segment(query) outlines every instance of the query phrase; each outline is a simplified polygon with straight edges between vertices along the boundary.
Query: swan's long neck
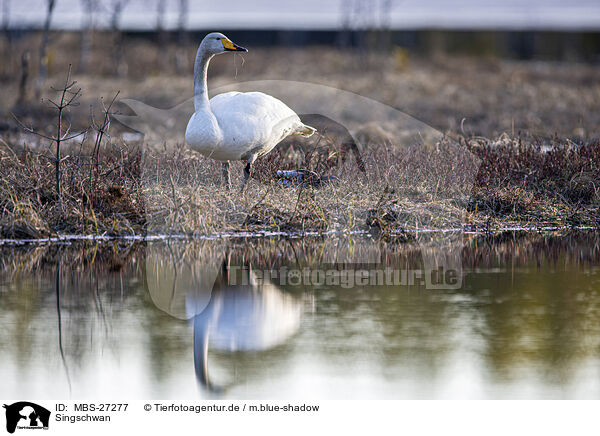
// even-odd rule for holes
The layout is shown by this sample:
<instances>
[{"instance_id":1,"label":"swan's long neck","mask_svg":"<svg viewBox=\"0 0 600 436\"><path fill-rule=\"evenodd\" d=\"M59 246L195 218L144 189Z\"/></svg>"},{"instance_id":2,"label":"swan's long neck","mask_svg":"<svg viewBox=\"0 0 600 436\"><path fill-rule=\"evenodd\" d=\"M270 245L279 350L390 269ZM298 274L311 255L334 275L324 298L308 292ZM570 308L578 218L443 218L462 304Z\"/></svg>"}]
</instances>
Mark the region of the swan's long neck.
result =
<instances>
[{"instance_id":1,"label":"swan's long neck","mask_svg":"<svg viewBox=\"0 0 600 436\"><path fill-rule=\"evenodd\" d=\"M206 325L206 321L202 315L196 315L194 319L194 366L197 379L201 385L209 389L210 389L210 383L208 373L208 340L209 342L208 333L208 328Z\"/></svg>"},{"instance_id":2,"label":"swan's long neck","mask_svg":"<svg viewBox=\"0 0 600 436\"><path fill-rule=\"evenodd\" d=\"M209 103L207 83L207 73L209 62L214 55L204 52L202 45L199 46L195 60L194 71L194 101L195 111L205 108L210 109Z\"/></svg>"}]
</instances>

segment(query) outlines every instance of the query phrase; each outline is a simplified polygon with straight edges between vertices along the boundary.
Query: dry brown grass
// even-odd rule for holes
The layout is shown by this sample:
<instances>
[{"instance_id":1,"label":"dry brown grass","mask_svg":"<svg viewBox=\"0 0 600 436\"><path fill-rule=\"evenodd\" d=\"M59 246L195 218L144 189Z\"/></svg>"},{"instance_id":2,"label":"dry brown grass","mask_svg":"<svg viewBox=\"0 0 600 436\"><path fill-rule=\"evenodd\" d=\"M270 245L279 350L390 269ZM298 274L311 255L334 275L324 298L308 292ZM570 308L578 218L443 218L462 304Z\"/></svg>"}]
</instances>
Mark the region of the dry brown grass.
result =
<instances>
[{"instance_id":1,"label":"dry brown grass","mask_svg":"<svg viewBox=\"0 0 600 436\"><path fill-rule=\"evenodd\" d=\"M221 183L220 163L198 155L184 147L159 150L122 144L108 146L100 156L100 178L94 177L93 162L85 147L66 149L63 164L63 202L56 202L52 163L43 156L25 148L0 146L1 187L0 194L0 232L4 238L37 238L57 233L110 235L157 234L181 234L196 236L226 232L345 232L370 231L400 234L415 230L461 228L488 230L514 225L540 227L548 225L567 226L598 226L599 189L598 184L600 146L595 142L569 148L558 145L557 151L548 152L516 138L504 144L506 137L495 141L469 141L469 147L482 160L479 168L470 153L457 154L457 143L445 138L433 148L422 146L399 148L389 145L384 160L379 153L364 153L368 179L355 176L358 172L351 161L330 171L341 179L336 183L316 188L310 186L291 188L282 186L273 175L278 166L269 167L285 158L267 160L258 168L245 193L239 194L242 164L231 165L233 189L227 190Z\"/></svg>"},{"instance_id":2,"label":"dry brown grass","mask_svg":"<svg viewBox=\"0 0 600 436\"><path fill-rule=\"evenodd\" d=\"M474 187L469 210L477 216L485 216L492 220L506 224L511 222L521 225L536 227L544 225L573 226L600 226L600 141L577 143L567 140L554 140L550 144L530 137L511 137L504 135L494 140L481 138L464 141L470 150L482 160Z\"/></svg>"}]
</instances>

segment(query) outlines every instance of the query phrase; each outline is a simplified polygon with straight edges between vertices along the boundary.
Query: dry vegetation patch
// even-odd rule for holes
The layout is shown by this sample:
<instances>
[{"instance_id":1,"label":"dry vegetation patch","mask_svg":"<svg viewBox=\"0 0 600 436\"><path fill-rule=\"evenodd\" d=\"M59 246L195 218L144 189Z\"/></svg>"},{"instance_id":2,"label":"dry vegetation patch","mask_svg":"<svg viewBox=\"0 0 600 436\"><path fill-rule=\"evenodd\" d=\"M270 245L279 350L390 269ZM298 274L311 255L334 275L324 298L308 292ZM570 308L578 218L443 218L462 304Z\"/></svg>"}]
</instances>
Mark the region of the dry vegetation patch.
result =
<instances>
[{"instance_id":1,"label":"dry vegetation patch","mask_svg":"<svg viewBox=\"0 0 600 436\"><path fill-rule=\"evenodd\" d=\"M162 108L174 107L192 93L191 69L195 46L185 47L188 71L175 71L171 63L161 62L161 51L149 40L125 39L123 61L129 65L126 73L115 76L112 64L93 61L97 69L74 75L82 89L81 105L64 116L73 133L87 131L83 138L63 143L60 155L62 193L58 198L55 180L55 144L22 131L12 118L11 113L46 136L55 134L56 114L40 101L17 101L19 65L14 59L3 67L1 95L4 114L0 127L0 238L38 238L59 233L110 235L168 234L203 235L224 232L345 232L368 231L405 235L414 230L462 228L490 230L508 226L600 226L600 147L597 139L600 109L600 75L591 65L541 62L520 62L491 59L445 58L420 59L409 56L400 67L392 57L374 55L372 62L357 69L354 55L320 47L298 49L258 48L243 58L217 59L211 69L211 87L237 80L282 79L321 83L359 93L403 110L448 134L437 141L420 143L386 137L386 129L371 122L355 133L366 174L361 173L350 151L347 159L340 159L340 147L317 153L296 147L278 148L258 161L245 196L240 195L241 163L231 164L233 190L222 187L220 163L200 156L179 143L166 146L147 137L143 142L125 139L126 128L114 122L97 142L103 114L100 97L111 98L120 88L122 97L133 97ZM59 34L50 43L49 83L61 84L68 61L79 45L69 34ZM321 176L336 178L336 183L287 187L278 181L277 170L311 169ZM94 60L109 58L102 43L107 35L98 34L93 52ZM23 38L11 47L18 52L36 47L37 39ZM90 129L90 105L96 128ZM46 89L43 99L53 95Z\"/></svg>"}]
</instances>

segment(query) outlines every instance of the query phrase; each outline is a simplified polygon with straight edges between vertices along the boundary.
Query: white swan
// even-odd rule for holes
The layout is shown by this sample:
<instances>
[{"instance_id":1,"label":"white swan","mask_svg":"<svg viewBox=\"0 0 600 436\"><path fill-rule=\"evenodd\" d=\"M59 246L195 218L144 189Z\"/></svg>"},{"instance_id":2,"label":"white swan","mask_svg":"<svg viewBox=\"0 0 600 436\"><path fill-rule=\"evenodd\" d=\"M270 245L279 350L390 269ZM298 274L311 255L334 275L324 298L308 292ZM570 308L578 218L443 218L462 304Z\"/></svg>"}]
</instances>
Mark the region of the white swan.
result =
<instances>
[{"instance_id":1,"label":"white swan","mask_svg":"<svg viewBox=\"0 0 600 436\"><path fill-rule=\"evenodd\" d=\"M288 136L296 134L310 137L317 129L303 124L297 114L281 101L267 94L259 92L229 92L218 95L209 100L207 85L207 69L212 56L230 51L246 52L246 49L235 44L221 33L209 33L202 41L197 52L194 68L194 105L195 111L188 123L185 135L186 142L193 149L208 157L222 161L226 185L229 186L228 160L246 160L242 192L250 175L251 166L257 157L267 154L281 141Z\"/></svg>"}]
</instances>

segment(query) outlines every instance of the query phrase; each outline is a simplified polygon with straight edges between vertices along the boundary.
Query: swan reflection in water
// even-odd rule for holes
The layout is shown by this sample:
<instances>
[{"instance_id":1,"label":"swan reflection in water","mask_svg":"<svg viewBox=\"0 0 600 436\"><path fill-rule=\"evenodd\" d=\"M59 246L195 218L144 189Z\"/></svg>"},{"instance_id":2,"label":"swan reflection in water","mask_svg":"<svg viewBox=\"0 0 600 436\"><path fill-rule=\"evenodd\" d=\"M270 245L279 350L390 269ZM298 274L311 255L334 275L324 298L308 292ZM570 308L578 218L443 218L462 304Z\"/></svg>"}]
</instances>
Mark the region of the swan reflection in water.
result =
<instances>
[{"instance_id":1,"label":"swan reflection in water","mask_svg":"<svg viewBox=\"0 0 600 436\"><path fill-rule=\"evenodd\" d=\"M211 384L208 372L208 355L209 345L215 349L228 352L266 350L283 343L299 329L303 306L303 301L283 291L273 283L265 279L259 280L251 270L245 268L241 270L243 277L236 277L236 281L229 281L227 266L223 264L222 273L214 284L210 301L204 310L193 317L194 341L194 362L197 378L202 385L213 392L221 390ZM190 307L194 307L193 298L189 300Z\"/></svg>"},{"instance_id":2,"label":"swan reflection in water","mask_svg":"<svg viewBox=\"0 0 600 436\"><path fill-rule=\"evenodd\" d=\"M146 259L146 277L151 298L156 307L179 319L188 319L192 321L194 333L194 363L197 379L203 387L213 392L222 390L210 384L208 358L209 348L227 352L246 351L263 351L284 343L298 330L304 306L304 300L284 291L266 278L259 280L249 267L230 269L238 274L229 274L230 257L224 251L204 249L190 256L179 253L149 249Z\"/></svg>"}]
</instances>

